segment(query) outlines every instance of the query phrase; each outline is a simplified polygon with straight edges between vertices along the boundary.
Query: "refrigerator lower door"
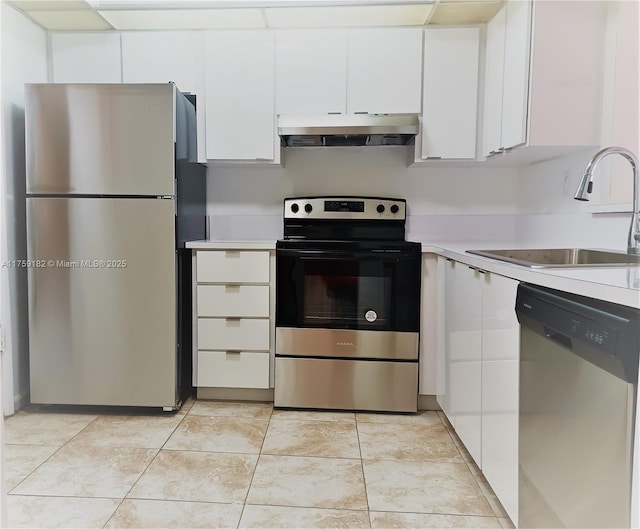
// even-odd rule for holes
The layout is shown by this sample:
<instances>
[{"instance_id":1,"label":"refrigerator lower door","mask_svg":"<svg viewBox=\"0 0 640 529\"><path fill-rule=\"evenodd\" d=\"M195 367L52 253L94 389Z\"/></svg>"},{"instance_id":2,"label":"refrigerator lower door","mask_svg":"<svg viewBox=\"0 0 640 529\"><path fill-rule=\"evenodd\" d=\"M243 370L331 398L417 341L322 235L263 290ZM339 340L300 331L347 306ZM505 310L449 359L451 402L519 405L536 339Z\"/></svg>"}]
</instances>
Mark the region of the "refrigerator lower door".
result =
<instances>
[{"instance_id":1,"label":"refrigerator lower door","mask_svg":"<svg viewBox=\"0 0 640 529\"><path fill-rule=\"evenodd\" d=\"M175 407L177 402L176 289L175 221L173 200L122 198L27 198L29 317L29 343L31 402L53 404Z\"/></svg>"}]
</instances>

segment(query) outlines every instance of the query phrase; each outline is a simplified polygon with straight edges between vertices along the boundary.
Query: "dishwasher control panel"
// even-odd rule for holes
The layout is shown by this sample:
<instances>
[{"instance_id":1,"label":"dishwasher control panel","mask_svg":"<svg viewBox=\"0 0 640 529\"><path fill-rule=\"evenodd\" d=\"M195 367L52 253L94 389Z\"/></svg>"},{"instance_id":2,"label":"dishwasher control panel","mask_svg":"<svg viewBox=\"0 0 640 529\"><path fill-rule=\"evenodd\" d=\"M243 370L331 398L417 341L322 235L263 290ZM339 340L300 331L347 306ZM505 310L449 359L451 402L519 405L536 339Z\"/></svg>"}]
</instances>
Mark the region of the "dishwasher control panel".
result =
<instances>
[{"instance_id":1,"label":"dishwasher control panel","mask_svg":"<svg viewBox=\"0 0 640 529\"><path fill-rule=\"evenodd\" d=\"M577 306L572 310L571 301L563 299L564 306L559 306L552 294L539 292L534 296L526 292L522 292L519 297L516 309L523 315L534 319L543 325L544 332L547 337L571 349L575 340L588 344L602 352L612 356L616 355L618 336L618 331L615 320L619 319L621 324L629 323L622 318L607 314L600 315L597 310L586 313Z\"/></svg>"}]
</instances>

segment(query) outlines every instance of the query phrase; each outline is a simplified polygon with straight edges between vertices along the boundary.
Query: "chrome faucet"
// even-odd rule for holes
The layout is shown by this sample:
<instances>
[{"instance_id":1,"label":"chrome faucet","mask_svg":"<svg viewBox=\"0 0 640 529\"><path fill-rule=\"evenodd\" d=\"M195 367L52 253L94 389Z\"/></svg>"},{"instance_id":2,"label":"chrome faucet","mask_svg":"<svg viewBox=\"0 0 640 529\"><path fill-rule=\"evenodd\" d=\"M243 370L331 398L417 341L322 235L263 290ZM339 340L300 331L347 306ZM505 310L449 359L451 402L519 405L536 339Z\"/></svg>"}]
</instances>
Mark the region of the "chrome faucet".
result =
<instances>
[{"instance_id":1,"label":"chrome faucet","mask_svg":"<svg viewBox=\"0 0 640 529\"><path fill-rule=\"evenodd\" d=\"M640 201L639 196L640 188L638 168L638 159L632 152L625 148L612 146L602 149L593 156L589 162L573 199L584 201L589 201L589 195L592 191L593 184L592 180L594 171L598 163L605 157L611 154L619 154L629 161L632 167L633 175L633 197L632 214L627 243L627 253L632 254L640 254L640 216L639 205Z\"/></svg>"}]
</instances>

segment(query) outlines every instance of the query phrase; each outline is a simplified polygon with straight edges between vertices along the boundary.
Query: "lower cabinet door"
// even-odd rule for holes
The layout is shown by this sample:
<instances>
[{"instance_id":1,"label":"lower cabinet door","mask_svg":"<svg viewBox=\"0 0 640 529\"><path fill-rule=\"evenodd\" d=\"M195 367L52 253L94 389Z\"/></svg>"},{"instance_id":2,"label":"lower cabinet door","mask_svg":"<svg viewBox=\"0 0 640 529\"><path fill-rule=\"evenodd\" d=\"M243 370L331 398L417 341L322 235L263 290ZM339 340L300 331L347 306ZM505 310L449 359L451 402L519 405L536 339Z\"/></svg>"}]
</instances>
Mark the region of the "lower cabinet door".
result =
<instances>
[{"instance_id":1,"label":"lower cabinet door","mask_svg":"<svg viewBox=\"0 0 640 529\"><path fill-rule=\"evenodd\" d=\"M251 388L269 389L269 352L203 351L198 351L198 361L197 386L202 387Z\"/></svg>"},{"instance_id":2,"label":"lower cabinet door","mask_svg":"<svg viewBox=\"0 0 640 529\"><path fill-rule=\"evenodd\" d=\"M268 351L270 347L270 327L268 318L198 318L198 349L206 350L241 351Z\"/></svg>"}]
</instances>

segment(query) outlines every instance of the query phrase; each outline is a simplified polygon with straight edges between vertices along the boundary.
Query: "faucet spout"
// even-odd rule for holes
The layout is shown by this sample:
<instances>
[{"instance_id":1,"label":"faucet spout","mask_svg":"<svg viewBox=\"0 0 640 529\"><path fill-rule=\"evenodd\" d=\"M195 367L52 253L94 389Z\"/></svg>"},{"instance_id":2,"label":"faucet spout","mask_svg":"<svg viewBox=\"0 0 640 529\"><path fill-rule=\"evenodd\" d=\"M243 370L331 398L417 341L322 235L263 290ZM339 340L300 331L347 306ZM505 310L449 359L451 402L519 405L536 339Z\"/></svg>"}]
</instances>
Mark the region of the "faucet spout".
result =
<instances>
[{"instance_id":1,"label":"faucet spout","mask_svg":"<svg viewBox=\"0 0 640 529\"><path fill-rule=\"evenodd\" d=\"M574 196L575 200L588 201L592 189L593 179L593 172L600 161L608 155L619 154L629 161L632 167L633 175L633 191L632 214L627 243L627 253L632 254L640 254L640 212L639 208L640 200L639 194L640 190L639 174L638 169L639 164L638 159L632 152L625 148L621 147L612 146L603 149L596 153L590 160Z\"/></svg>"}]
</instances>

